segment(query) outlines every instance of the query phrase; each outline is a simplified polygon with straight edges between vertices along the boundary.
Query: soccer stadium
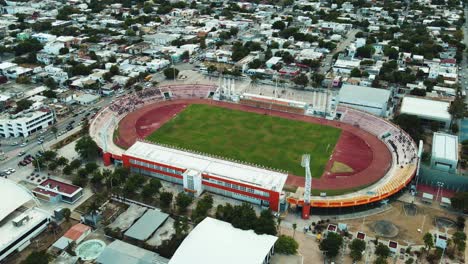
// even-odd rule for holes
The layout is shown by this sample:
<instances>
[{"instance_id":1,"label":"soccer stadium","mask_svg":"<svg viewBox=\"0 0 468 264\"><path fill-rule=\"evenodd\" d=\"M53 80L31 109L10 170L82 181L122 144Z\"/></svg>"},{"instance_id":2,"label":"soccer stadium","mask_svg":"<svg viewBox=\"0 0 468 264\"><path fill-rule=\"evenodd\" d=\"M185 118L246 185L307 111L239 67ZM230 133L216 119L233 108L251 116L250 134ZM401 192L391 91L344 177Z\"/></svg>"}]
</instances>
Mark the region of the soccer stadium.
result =
<instances>
[{"instance_id":1,"label":"soccer stadium","mask_svg":"<svg viewBox=\"0 0 468 264\"><path fill-rule=\"evenodd\" d=\"M408 184L416 174L419 158L417 145L404 131L387 120L359 110L339 105L327 104L325 118L314 116L312 109L317 102L304 102L247 93L237 94L218 85L190 84L173 84L150 88L124 96L98 112L90 124L90 134L101 149L105 165L120 164L134 172L182 185L185 191L197 196L206 191L271 208L274 212L283 209L288 205L318 208L344 208L376 203L396 194ZM311 180L310 202L307 198L306 168L310 166ZM301 164L302 154L310 154L310 164Z\"/></svg>"}]
</instances>

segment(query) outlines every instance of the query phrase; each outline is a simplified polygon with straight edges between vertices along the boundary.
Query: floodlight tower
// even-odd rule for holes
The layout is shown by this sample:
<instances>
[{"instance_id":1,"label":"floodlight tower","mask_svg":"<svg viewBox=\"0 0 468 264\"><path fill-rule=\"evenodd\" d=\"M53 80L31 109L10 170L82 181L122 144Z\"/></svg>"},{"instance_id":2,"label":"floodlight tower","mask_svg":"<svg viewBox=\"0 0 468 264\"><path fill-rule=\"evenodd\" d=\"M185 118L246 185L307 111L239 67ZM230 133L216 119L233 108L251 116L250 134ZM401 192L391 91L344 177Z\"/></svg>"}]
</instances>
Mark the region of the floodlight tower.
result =
<instances>
[{"instance_id":1,"label":"floodlight tower","mask_svg":"<svg viewBox=\"0 0 468 264\"><path fill-rule=\"evenodd\" d=\"M310 168L310 154L304 154L302 157L301 166L305 168L306 176L305 183L304 198L304 202L302 210L302 218L305 219L309 219L310 215L310 200L312 184L312 178Z\"/></svg>"}]
</instances>

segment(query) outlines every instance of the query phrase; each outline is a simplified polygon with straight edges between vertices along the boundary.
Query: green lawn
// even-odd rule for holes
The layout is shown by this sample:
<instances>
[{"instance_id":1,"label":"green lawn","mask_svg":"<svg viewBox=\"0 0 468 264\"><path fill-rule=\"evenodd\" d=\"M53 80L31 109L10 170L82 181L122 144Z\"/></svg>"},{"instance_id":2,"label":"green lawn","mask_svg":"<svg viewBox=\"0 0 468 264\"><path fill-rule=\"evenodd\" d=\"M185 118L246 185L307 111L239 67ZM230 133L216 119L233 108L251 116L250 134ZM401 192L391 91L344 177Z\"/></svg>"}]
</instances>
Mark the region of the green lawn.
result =
<instances>
[{"instance_id":1,"label":"green lawn","mask_svg":"<svg viewBox=\"0 0 468 264\"><path fill-rule=\"evenodd\" d=\"M304 176L304 170L300 164L302 154L307 153L311 154L311 168L312 176L318 178L322 175L325 166L342 131L336 128L253 113L206 105L192 104L167 123L146 138L151 141L189 149L228 158L284 170L295 175Z\"/></svg>"}]
</instances>

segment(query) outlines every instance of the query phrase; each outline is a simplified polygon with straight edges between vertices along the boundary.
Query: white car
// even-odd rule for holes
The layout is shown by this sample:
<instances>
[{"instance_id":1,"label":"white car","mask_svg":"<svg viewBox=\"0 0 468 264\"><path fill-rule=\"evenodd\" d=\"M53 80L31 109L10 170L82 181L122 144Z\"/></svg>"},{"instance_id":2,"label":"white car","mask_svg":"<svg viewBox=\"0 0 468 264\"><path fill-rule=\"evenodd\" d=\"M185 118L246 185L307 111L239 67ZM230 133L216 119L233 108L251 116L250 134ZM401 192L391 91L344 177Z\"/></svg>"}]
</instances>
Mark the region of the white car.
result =
<instances>
[{"instance_id":1,"label":"white car","mask_svg":"<svg viewBox=\"0 0 468 264\"><path fill-rule=\"evenodd\" d=\"M20 147L24 147L27 146L27 142L26 144L25 142L21 144Z\"/></svg>"},{"instance_id":2,"label":"white car","mask_svg":"<svg viewBox=\"0 0 468 264\"><path fill-rule=\"evenodd\" d=\"M10 168L7 170L11 173L9 174L14 173L17 171L15 169L11 168Z\"/></svg>"}]
</instances>

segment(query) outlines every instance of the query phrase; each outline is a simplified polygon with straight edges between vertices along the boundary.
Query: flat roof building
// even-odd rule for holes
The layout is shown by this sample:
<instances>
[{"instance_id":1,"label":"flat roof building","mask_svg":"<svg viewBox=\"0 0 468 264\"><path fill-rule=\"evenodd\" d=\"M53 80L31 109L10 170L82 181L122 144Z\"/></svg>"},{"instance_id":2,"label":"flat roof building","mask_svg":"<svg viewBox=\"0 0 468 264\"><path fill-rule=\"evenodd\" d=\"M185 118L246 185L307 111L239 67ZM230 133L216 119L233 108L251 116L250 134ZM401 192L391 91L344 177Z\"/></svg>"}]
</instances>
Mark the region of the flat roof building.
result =
<instances>
[{"instance_id":1,"label":"flat roof building","mask_svg":"<svg viewBox=\"0 0 468 264\"><path fill-rule=\"evenodd\" d=\"M63 202L73 204L83 196L83 188L75 185L70 184L49 178L40 184L34 189L32 191L35 196L40 199L50 202Z\"/></svg>"},{"instance_id":2,"label":"flat roof building","mask_svg":"<svg viewBox=\"0 0 468 264\"><path fill-rule=\"evenodd\" d=\"M0 192L4 198L0 204L0 262L8 256L16 251L20 251L26 247L32 239L41 233L47 226L50 221L50 215L47 213L35 207L29 208L23 206L34 198L27 189L8 179L0 178Z\"/></svg>"},{"instance_id":3,"label":"flat roof building","mask_svg":"<svg viewBox=\"0 0 468 264\"><path fill-rule=\"evenodd\" d=\"M249 165L234 162L181 150L165 147L145 142L137 141L122 156L123 166L130 168L132 172L138 173L158 178L167 181L183 185L186 192L198 197L204 191L208 191L255 204L269 207L276 212L279 206L279 197L288 176L287 174Z\"/></svg>"},{"instance_id":4,"label":"flat roof building","mask_svg":"<svg viewBox=\"0 0 468 264\"><path fill-rule=\"evenodd\" d=\"M152 236L152 234L168 219L169 215L160 211L153 209L149 210L129 228L124 234L127 237L137 240L141 241L145 241Z\"/></svg>"},{"instance_id":5,"label":"flat roof building","mask_svg":"<svg viewBox=\"0 0 468 264\"><path fill-rule=\"evenodd\" d=\"M439 127L446 130L450 128L451 122L452 117L448 111L450 104L450 102L429 99L409 96L405 96L402 101L400 112L402 114L406 114L418 116L425 126L430 126L432 122L439 122Z\"/></svg>"},{"instance_id":6,"label":"flat roof building","mask_svg":"<svg viewBox=\"0 0 468 264\"><path fill-rule=\"evenodd\" d=\"M437 132L433 134L432 150L431 161L431 167L441 170L451 172L455 172L457 168L458 160L458 136Z\"/></svg>"},{"instance_id":7,"label":"flat roof building","mask_svg":"<svg viewBox=\"0 0 468 264\"><path fill-rule=\"evenodd\" d=\"M391 94L390 90L369 87L356 85L344 84L339 92L338 99L339 104L345 106L353 108L367 112L373 114L377 116L386 117L388 109L388 104L391 98Z\"/></svg>"},{"instance_id":8,"label":"flat roof building","mask_svg":"<svg viewBox=\"0 0 468 264\"><path fill-rule=\"evenodd\" d=\"M151 251L129 244L120 240L115 240L107 246L99 256L96 261L97 263L102 264L167 264L168 260Z\"/></svg>"},{"instance_id":9,"label":"flat roof building","mask_svg":"<svg viewBox=\"0 0 468 264\"><path fill-rule=\"evenodd\" d=\"M220 263L227 264L250 263L269 263L271 256L274 252L274 245L278 238L275 236L265 234L261 235L256 234L253 230L244 230L233 227L230 223L207 217L194 228L187 236L174 254L169 263L170 264L202 263L207 264L216 264Z\"/></svg>"}]
</instances>

